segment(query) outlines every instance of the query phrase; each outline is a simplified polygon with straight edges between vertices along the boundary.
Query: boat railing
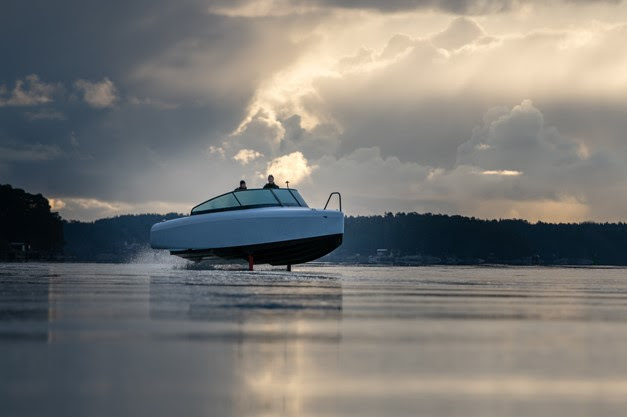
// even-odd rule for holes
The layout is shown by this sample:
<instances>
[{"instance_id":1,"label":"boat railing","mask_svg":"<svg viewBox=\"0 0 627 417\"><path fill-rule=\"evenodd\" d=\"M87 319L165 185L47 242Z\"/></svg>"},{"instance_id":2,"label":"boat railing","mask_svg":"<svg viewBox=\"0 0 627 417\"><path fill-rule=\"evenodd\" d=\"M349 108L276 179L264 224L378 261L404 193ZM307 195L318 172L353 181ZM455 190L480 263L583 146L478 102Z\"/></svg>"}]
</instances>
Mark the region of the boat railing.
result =
<instances>
[{"instance_id":1,"label":"boat railing","mask_svg":"<svg viewBox=\"0 0 627 417\"><path fill-rule=\"evenodd\" d=\"M325 211L333 195L338 195L339 209L340 213L342 210L342 205L341 194L338 192L331 192L324 207Z\"/></svg>"}]
</instances>

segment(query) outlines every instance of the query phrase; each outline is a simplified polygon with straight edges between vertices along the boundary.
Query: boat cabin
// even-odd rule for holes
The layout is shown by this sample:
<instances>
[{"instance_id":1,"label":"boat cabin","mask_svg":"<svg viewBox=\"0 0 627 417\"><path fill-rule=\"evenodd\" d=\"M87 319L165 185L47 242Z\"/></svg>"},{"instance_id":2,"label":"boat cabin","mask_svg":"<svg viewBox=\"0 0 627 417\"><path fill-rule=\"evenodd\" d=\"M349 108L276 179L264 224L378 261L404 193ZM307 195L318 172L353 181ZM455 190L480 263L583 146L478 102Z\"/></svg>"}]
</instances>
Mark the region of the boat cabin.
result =
<instances>
[{"instance_id":1,"label":"boat cabin","mask_svg":"<svg viewBox=\"0 0 627 417\"><path fill-rule=\"evenodd\" d=\"M296 189L253 189L229 192L206 201L192 208L190 215L195 215L216 212L246 209L265 207L308 207L308 205Z\"/></svg>"}]
</instances>

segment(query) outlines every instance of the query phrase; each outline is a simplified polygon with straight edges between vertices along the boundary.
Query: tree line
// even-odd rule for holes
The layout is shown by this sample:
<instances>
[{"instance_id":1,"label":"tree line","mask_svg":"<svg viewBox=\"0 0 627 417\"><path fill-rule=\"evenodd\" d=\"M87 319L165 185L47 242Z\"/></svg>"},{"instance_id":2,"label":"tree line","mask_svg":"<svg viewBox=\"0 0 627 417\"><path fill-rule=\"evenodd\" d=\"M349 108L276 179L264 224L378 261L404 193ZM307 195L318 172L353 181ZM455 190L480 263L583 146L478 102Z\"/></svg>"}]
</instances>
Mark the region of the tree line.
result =
<instances>
[{"instance_id":1,"label":"tree line","mask_svg":"<svg viewBox=\"0 0 627 417\"><path fill-rule=\"evenodd\" d=\"M168 220L182 216L182 214L170 213L165 215L157 214L124 215L88 222L73 221L65 222L64 226L65 242L64 254L70 261L101 262L127 262L133 259L139 253L149 248L150 229L152 225L163 220Z\"/></svg>"},{"instance_id":2,"label":"tree line","mask_svg":"<svg viewBox=\"0 0 627 417\"><path fill-rule=\"evenodd\" d=\"M63 222L60 216L56 213L51 212L51 208L48 200L40 194L31 194L19 189L15 189L8 184L4 185L0 184L0 260L52 259L63 251Z\"/></svg>"},{"instance_id":3,"label":"tree line","mask_svg":"<svg viewBox=\"0 0 627 417\"><path fill-rule=\"evenodd\" d=\"M414 212L367 216L346 216L343 244L324 259L342 262L383 262L403 264L475 264L488 263L557 265L562 264L627 265L627 223L582 223L554 224L513 219L497 220L484 220L471 217ZM158 214L124 215L90 222L66 221L52 211L47 199L40 194L34 195L7 185L0 185L0 260L49 259L88 262L126 262L149 248L149 231L154 223L182 216L176 213Z\"/></svg>"},{"instance_id":4,"label":"tree line","mask_svg":"<svg viewBox=\"0 0 627 417\"><path fill-rule=\"evenodd\" d=\"M344 242L333 255L339 258L353 258L364 261L364 256L372 256L380 249L386 249L387 257L400 260L407 259L416 263L433 263L477 264L482 263L533 264L572 264L627 265L627 223L581 223L553 224L541 222L533 224L523 220L510 219L500 220L485 220L455 215L404 213L387 213L382 216L346 217Z\"/></svg>"}]
</instances>

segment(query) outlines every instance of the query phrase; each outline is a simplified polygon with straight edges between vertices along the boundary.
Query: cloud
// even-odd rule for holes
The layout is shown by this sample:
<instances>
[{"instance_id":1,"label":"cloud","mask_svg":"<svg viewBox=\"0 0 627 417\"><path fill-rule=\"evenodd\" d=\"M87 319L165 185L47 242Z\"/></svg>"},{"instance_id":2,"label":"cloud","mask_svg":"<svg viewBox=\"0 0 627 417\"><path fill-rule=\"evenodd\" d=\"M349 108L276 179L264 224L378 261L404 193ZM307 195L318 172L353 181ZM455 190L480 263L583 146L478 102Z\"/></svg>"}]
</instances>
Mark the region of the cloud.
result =
<instances>
[{"instance_id":1,"label":"cloud","mask_svg":"<svg viewBox=\"0 0 627 417\"><path fill-rule=\"evenodd\" d=\"M175 40L134 66L127 75L131 83L145 95L157 95L160 100L177 102L194 100L199 103L218 100L225 104L246 105L258 85L290 63L306 49L309 41L306 37L294 36L285 36L286 33L297 33L316 23L296 22L285 19L278 25L274 22L261 19L246 20L236 19L199 12L195 12L200 14L191 20L195 31Z\"/></svg>"},{"instance_id":2,"label":"cloud","mask_svg":"<svg viewBox=\"0 0 627 417\"><path fill-rule=\"evenodd\" d=\"M35 106L52 102L54 94L60 89L59 85L46 83L41 81L38 75L32 74L22 79L18 79L15 83L13 90L9 93L5 85L0 85L0 107L11 106Z\"/></svg>"},{"instance_id":3,"label":"cloud","mask_svg":"<svg viewBox=\"0 0 627 417\"><path fill-rule=\"evenodd\" d=\"M404 163L395 157L383 157L378 147L358 149L343 157L336 157L328 155L311 162L318 167L311 173L311 182L300 184L296 182L292 186L299 188L312 207L322 207L331 191L340 191L343 197L344 207L350 214L379 214L389 210L406 211L421 211L429 205L422 203L419 193L421 183L427 180L432 168L413 163Z\"/></svg>"},{"instance_id":4,"label":"cloud","mask_svg":"<svg viewBox=\"0 0 627 417\"><path fill-rule=\"evenodd\" d=\"M484 125L474 131L472 138L460 146L458 150L458 164L471 165L494 171L515 170L525 172L541 166L551 166L562 167L566 165L581 161L580 155L579 144L562 137L555 128L544 126L544 117L529 99L525 101L509 110L505 108L494 108L488 111L484 118Z\"/></svg>"},{"instance_id":5,"label":"cloud","mask_svg":"<svg viewBox=\"0 0 627 417\"><path fill-rule=\"evenodd\" d=\"M554 30L536 30L528 33L496 36L488 33L474 20L465 17L452 20L447 28L422 38L399 34L393 36L379 48L363 46L348 55L340 56L333 62L305 61L287 68L276 77L260 86L238 133L246 132L248 126L272 126L274 133L242 139L241 146L263 149L264 154L272 154L266 146L279 143L281 152L301 150L305 155L319 157L320 152L346 154L358 148L378 146L384 155L395 155L404 160L416 160L421 163L447 167L454 165L457 147L464 141L469 131L480 122L483 111L499 103L516 103L530 96L551 114L570 106L570 113L555 119L556 127L578 137L567 127L578 123L578 130L604 130L603 139L594 137L592 132L581 140L591 142L620 137L621 119L619 115L626 101L618 95L621 90L623 61L617 54L627 32L615 25L602 25ZM589 109L577 109L575 104L600 100L608 104L603 112L591 105ZM299 120L296 129L298 141L288 138L287 120ZM593 120L611 115L613 119L601 125Z\"/></svg>"},{"instance_id":6,"label":"cloud","mask_svg":"<svg viewBox=\"0 0 627 417\"><path fill-rule=\"evenodd\" d=\"M247 165L250 162L261 157L263 157L263 154L259 152L253 150L247 149L242 149L232 158L235 160L239 162L243 165Z\"/></svg>"},{"instance_id":7,"label":"cloud","mask_svg":"<svg viewBox=\"0 0 627 417\"><path fill-rule=\"evenodd\" d=\"M390 13L428 9L439 10L452 13L463 14L482 14L502 12L520 7L521 4L528 3L524 0L389 0L385 1L371 0L321 0L306 2L302 2L291 0L252 0L226 1L214 1L209 10L214 13L235 17L251 17L297 15L318 12L327 9L364 9Z\"/></svg>"},{"instance_id":8,"label":"cloud","mask_svg":"<svg viewBox=\"0 0 627 417\"><path fill-rule=\"evenodd\" d=\"M220 155L220 156L223 160L225 157L226 152L224 148L222 147L211 145L207 150L208 154L211 155L216 154Z\"/></svg>"},{"instance_id":9,"label":"cloud","mask_svg":"<svg viewBox=\"0 0 627 417\"><path fill-rule=\"evenodd\" d=\"M294 0L214 0L208 8L211 13L220 14L231 17L242 17L253 18L311 14L320 13L334 9L365 10L387 13L413 12L431 10L461 15L486 15L516 11L535 5L544 5L551 2L536 0L388 0L384 1L376 0L317 0L305 2ZM590 4L606 3L613 4L618 3L622 0L556 0L552 3L569 3Z\"/></svg>"},{"instance_id":10,"label":"cloud","mask_svg":"<svg viewBox=\"0 0 627 417\"><path fill-rule=\"evenodd\" d=\"M485 170L480 172L482 173L480 174L486 175L507 176L519 176L523 174L524 173L520 171L510 170Z\"/></svg>"},{"instance_id":11,"label":"cloud","mask_svg":"<svg viewBox=\"0 0 627 417\"><path fill-rule=\"evenodd\" d=\"M379 148L360 148L341 158L327 156L311 162L319 167L311 176L311 184L298 185L307 196L312 196L314 201L323 201L330 190L341 189L345 203L350 213L373 214L393 210L460 214L488 218L523 218L534 221L583 221L593 219L621 219L621 203L616 204L615 193L622 197L627 190L627 169L623 161L624 153L614 155L602 148L588 149L587 153L581 153L578 141L560 134L558 130L546 123L543 113L528 99L511 108L495 107L485 112L483 124L475 128L470 138L460 146L456 164L448 169L402 161L398 157L384 157Z\"/></svg>"},{"instance_id":12,"label":"cloud","mask_svg":"<svg viewBox=\"0 0 627 417\"><path fill-rule=\"evenodd\" d=\"M248 144L259 149L263 149L265 153L272 154L273 151L276 151L285 135L285 129L274 113L259 109L256 114L250 115L231 136L230 141L236 143Z\"/></svg>"},{"instance_id":13,"label":"cloud","mask_svg":"<svg viewBox=\"0 0 627 417\"><path fill-rule=\"evenodd\" d=\"M541 219L536 213L551 213L551 220L562 220L578 212L577 220L584 220L583 215L599 218L601 212L607 212L607 201L612 200L609 194L599 200L599 191L614 187L627 188L627 172L620 156L611 154L602 148L582 152L579 141L564 136L554 127L546 124L543 113L530 100L526 100L510 109L499 107L491 109L485 114L483 125L475 129L470 140L460 145L456 167L442 175L438 182L461 201L474 201L474 205L486 207L486 202L494 201L491 211L509 201L510 209L506 214L516 212L518 216L530 219ZM556 210L560 206L564 206L564 211Z\"/></svg>"},{"instance_id":14,"label":"cloud","mask_svg":"<svg viewBox=\"0 0 627 417\"><path fill-rule=\"evenodd\" d=\"M284 181L290 181L290 183L301 183L307 180L311 174L317 167L315 166L309 165L307 160L301 152L293 152L293 153L276 158L269 162L266 170L266 174L272 174L276 178L276 182L280 183Z\"/></svg>"},{"instance_id":15,"label":"cloud","mask_svg":"<svg viewBox=\"0 0 627 417\"><path fill-rule=\"evenodd\" d=\"M158 213L176 212L179 213L186 213L190 210L188 206L169 202L155 201L149 201L138 204L130 204L126 202L114 201L110 201L88 198L49 198L52 210L57 211L63 218L68 220L79 219L83 221L92 221L127 214Z\"/></svg>"},{"instance_id":16,"label":"cloud","mask_svg":"<svg viewBox=\"0 0 627 417\"><path fill-rule=\"evenodd\" d=\"M433 9L460 14L484 14L508 11L521 5L525 1L515 0L395 0L382 2L374 0L361 0L357 1L347 0L321 0L320 2L324 4L350 8L365 8L377 10L385 12L395 12L420 9Z\"/></svg>"},{"instance_id":17,"label":"cloud","mask_svg":"<svg viewBox=\"0 0 627 417\"><path fill-rule=\"evenodd\" d=\"M441 211L452 213L530 216L552 213L551 219L563 220L568 213L579 220L609 212L604 204L595 201L596 190L609 185L620 188L624 182L620 160L595 143L595 137L564 136L556 125L546 125L544 114L530 101L516 99L525 91L546 105L548 96L544 87L551 82L555 97L571 94L573 80L586 76L577 66L577 53L605 53L605 46L581 35L579 30L540 31L514 36L491 37L473 20L460 18L452 21L448 28L425 38L395 35L379 49L362 47L353 54L340 57L326 68L305 72L297 65L259 87L249 113L231 139L235 149L262 149L265 156L277 158L286 153L300 152L309 164L320 167L309 175L312 183L328 189L339 183L348 189L349 198L360 203L352 208L361 214L388 208ZM503 66L521 53L529 55L521 62L549 62L530 78L526 67ZM610 27L597 27L599 36L622 37L621 33ZM489 102L519 102L513 107L490 107ZM611 79L601 79L608 84L600 94L614 94ZM305 183L300 186L317 196L317 191ZM560 51L565 61L555 61L555 51ZM564 67L572 69L562 80Z\"/></svg>"},{"instance_id":18,"label":"cloud","mask_svg":"<svg viewBox=\"0 0 627 417\"><path fill-rule=\"evenodd\" d=\"M112 81L105 77L101 82L92 82L81 79L77 80L74 84L76 88L82 92L84 101L92 107L101 109L103 108L112 107L116 100L118 99L117 94L117 90Z\"/></svg>"},{"instance_id":19,"label":"cloud","mask_svg":"<svg viewBox=\"0 0 627 417\"><path fill-rule=\"evenodd\" d=\"M431 38L432 41L436 46L451 50L457 49L463 46L476 41L485 35L485 33L481 27L473 20L465 17L461 17L452 21L449 27Z\"/></svg>"},{"instance_id":20,"label":"cloud","mask_svg":"<svg viewBox=\"0 0 627 417\"><path fill-rule=\"evenodd\" d=\"M295 14L304 14L316 12L320 10L320 6L316 5L315 2L296 2L292 0L266 0L244 1L239 0L231 1L222 1L218 0L209 4L209 12L212 13L232 17L244 17L251 18L272 16L275 17L287 16Z\"/></svg>"},{"instance_id":21,"label":"cloud","mask_svg":"<svg viewBox=\"0 0 627 417\"><path fill-rule=\"evenodd\" d=\"M52 211L56 211L57 212L62 209L66 207L66 203L62 200L61 199L49 198L48 200Z\"/></svg>"}]
</instances>

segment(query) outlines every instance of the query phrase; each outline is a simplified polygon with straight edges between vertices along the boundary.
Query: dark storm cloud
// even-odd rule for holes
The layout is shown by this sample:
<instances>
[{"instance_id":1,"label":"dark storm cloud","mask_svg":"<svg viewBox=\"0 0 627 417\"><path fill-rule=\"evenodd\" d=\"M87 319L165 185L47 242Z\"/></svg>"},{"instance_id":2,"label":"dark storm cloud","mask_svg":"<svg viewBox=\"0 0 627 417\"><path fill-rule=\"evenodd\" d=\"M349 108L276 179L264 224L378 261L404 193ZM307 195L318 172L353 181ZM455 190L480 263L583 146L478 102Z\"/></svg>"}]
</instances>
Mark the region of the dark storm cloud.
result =
<instances>
[{"instance_id":1,"label":"dark storm cloud","mask_svg":"<svg viewBox=\"0 0 627 417\"><path fill-rule=\"evenodd\" d=\"M599 99L592 101L568 101L559 99L538 101L546 117L559 127L560 131L569 136L584 138L594 138L595 143L611 149L623 149L625 145L625 132L627 132L627 102L610 99Z\"/></svg>"},{"instance_id":2,"label":"dark storm cloud","mask_svg":"<svg viewBox=\"0 0 627 417\"><path fill-rule=\"evenodd\" d=\"M425 97L420 101L406 102L404 106L397 102L397 107L392 107L390 102L369 103L367 102L357 103L351 108L342 107L334 108L334 114L345 124L352 127L343 133L340 150L341 154L349 153L358 147L367 147L378 146L385 156L396 155L403 161L416 161L422 165L449 167L453 165L455 151L460 143L464 141L472 127L480 122L481 114L477 109L478 102L476 97L458 97L450 99L439 97ZM363 120L362 114L370 114L368 120ZM393 132L389 125L395 126Z\"/></svg>"},{"instance_id":3,"label":"dark storm cloud","mask_svg":"<svg viewBox=\"0 0 627 417\"><path fill-rule=\"evenodd\" d=\"M45 75L52 79L69 81L80 77L94 79L122 74L136 63L156 53L161 49L172 43L196 33L200 26L218 28L220 23L218 18L207 17L201 2L183 0L173 7L167 2L137 0L129 2L121 1L101 2L97 1L65 0L57 2L27 0L13 1L3 5L3 10L0 16L0 31L3 41L0 45L0 53L5 63L0 80L7 82L30 73L41 73L41 69L45 67Z\"/></svg>"},{"instance_id":4,"label":"dark storm cloud","mask_svg":"<svg viewBox=\"0 0 627 417\"><path fill-rule=\"evenodd\" d=\"M3 63L0 73L0 84L9 84L29 74L36 74L43 79L70 84L79 79L100 80L107 76L123 89L133 71L144 63L151 61L173 48L188 45L186 52L213 50L220 52L220 61L205 69L209 76L219 64L227 66L239 58L239 54L251 52L251 45L265 37L263 24L245 19L226 18L208 13L208 2L200 0L184 0L175 2L138 0L105 2L72 0L56 2L25 0L4 5L0 17L0 53ZM256 66L248 66L249 78L240 80L239 98L251 92ZM288 43L272 38L274 48L288 48ZM178 66L186 66L185 58L180 56Z\"/></svg>"},{"instance_id":5,"label":"dark storm cloud","mask_svg":"<svg viewBox=\"0 0 627 417\"><path fill-rule=\"evenodd\" d=\"M231 109L214 106L195 107L186 105L174 109L158 110L125 104L103 114L88 108L76 108L70 105L65 112L71 115L68 120L28 120L16 111L2 114L8 116L14 113L16 122L9 124L4 123L0 133L0 145L15 155L33 155L33 158L12 158L10 172L4 176L4 181L37 190L45 188L49 194L57 196L80 196L91 198L133 201L156 196L146 196L161 186L157 183L153 183L147 178L144 184L138 184L138 179L152 172L156 178L161 170L169 170L172 177L178 175L176 163L164 168L164 163L195 155L202 156L207 138L224 136L228 133L224 125L236 124L242 116ZM183 188L179 187L168 190L169 195ZM182 181L192 181L197 179L192 177Z\"/></svg>"},{"instance_id":6,"label":"dark storm cloud","mask_svg":"<svg viewBox=\"0 0 627 417\"><path fill-rule=\"evenodd\" d=\"M0 181L58 197L77 197L132 201L163 197L161 180L176 177L180 164L203 171L195 176L189 175L167 194L178 199L183 189L207 174L203 158L205 150L212 142L223 140L240 122L259 82L298 55L300 49L269 23L211 15L205 1L188 0L178 1L68 1L55 2L27 0L4 4L0 16L0 54L3 64L0 68L0 148L4 156L0 160Z\"/></svg>"}]
</instances>

